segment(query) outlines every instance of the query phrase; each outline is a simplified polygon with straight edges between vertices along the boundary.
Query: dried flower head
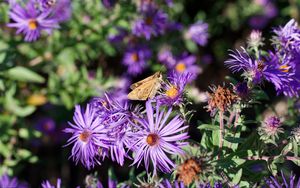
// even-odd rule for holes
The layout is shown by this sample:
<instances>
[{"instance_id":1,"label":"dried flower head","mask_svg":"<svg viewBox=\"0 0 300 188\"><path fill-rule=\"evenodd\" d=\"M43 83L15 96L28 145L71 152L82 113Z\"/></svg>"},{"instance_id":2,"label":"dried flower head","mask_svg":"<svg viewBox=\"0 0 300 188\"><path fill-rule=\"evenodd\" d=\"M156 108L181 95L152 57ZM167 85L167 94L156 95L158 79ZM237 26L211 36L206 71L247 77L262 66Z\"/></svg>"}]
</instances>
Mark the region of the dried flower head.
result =
<instances>
[{"instance_id":1,"label":"dried flower head","mask_svg":"<svg viewBox=\"0 0 300 188\"><path fill-rule=\"evenodd\" d=\"M293 129L292 131L292 135L294 139L295 139L297 143L300 143L300 126L298 127Z\"/></svg>"},{"instance_id":2,"label":"dried flower head","mask_svg":"<svg viewBox=\"0 0 300 188\"><path fill-rule=\"evenodd\" d=\"M188 186L190 184L194 181L198 179L199 172L200 174L202 170L202 169L199 162L200 161L195 158L192 158L185 160L183 163L178 166L177 170L178 180L183 182L184 184L184 185Z\"/></svg>"},{"instance_id":3,"label":"dried flower head","mask_svg":"<svg viewBox=\"0 0 300 188\"><path fill-rule=\"evenodd\" d=\"M248 42L247 40L249 48L258 48L259 46L263 46L263 39L261 31L257 30L252 30L248 38Z\"/></svg>"},{"instance_id":4,"label":"dried flower head","mask_svg":"<svg viewBox=\"0 0 300 188\"><path fill-rule=\"evenodd\" d=\"M219 86L217 87L211 88L212 92L212 93L207 94L209 95L208 106L207 105L208 111L209 111L213 114L218 110L222 112L224 112L229 108L238 100L238 96L235 94L229 89L224 87Z\"/></svg>"},{"instance_id":5,"label":"dried flower head","mask_svg":"<svg viewBox=\"0 0 300 188\"><path fill-rule=\"evenodd\" d=\"M262 126L258 128L258 132L260 135L262 140L269 141L271 140L269 140L271 137L272 141L274 141L276 137L277 138L279 133L284 133L283 128L281 128L282 123L279 117L273 116L269 116L271 117L267 117L263 123L262 121Z\"/></svg>"}]
</instances>

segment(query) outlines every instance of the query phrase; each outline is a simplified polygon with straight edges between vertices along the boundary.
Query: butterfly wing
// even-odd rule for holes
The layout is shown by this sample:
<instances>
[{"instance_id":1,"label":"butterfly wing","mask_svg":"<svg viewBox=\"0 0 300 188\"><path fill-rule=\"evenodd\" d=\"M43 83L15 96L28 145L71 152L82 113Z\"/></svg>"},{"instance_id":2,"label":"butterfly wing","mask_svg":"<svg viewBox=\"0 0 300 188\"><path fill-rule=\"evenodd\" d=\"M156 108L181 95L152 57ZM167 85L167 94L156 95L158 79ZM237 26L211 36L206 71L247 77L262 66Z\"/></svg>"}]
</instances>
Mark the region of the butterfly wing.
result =
<instances>
[{"instance_id":1,"label":"butterfly wing","mask_svg":"<svg viewBox=\"0 0 300 188\"><path fill-rule=\"evenodd\" d=\"M161 73L160 72L156 72L156 73L142 80L135 83L130 86L130 89L134 90L136 88L142 85L143 83L148 82L159 77L161 77Z\"/></svg>"},{"instance_id":2,"label":"butterfly wing","mask_svg":"<svg viewBox=\"0 0 300 188\"><path fill-rule=\"evenodd\" d=\"M155 85L153 81L149 81L145 83L144 83L136 88L128 94L128 99L133 100L147 100L152 92L154 85Z\"/></svg>"}]
</instances>

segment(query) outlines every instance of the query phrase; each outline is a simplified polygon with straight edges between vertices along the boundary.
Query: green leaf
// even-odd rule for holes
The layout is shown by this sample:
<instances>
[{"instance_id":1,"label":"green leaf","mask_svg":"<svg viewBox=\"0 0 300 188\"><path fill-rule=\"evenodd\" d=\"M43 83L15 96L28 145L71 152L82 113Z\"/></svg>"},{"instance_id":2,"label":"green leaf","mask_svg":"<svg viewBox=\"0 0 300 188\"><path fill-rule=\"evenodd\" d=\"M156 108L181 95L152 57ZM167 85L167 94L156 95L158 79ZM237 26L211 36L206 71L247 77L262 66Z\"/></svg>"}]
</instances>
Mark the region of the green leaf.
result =
<instances>
[{"instance_id":1,"label":"green leaf","mask_svg":"<svg viewBox=\"0 0 300 188\"><path fill-rule=\"evenodd\" d=\"M29 138L29 130L24 128L21 128L19 131L19 136L22 138L26 138L24 139Z\"/></svg>"},{"instance_id":2,"label":"green leaf","mask_svg":"<svg viewBox=\"0 0 300 188\"><path fill-rule=\"evenodd\" d=\"M244 138L230 137L225 137L224 139L229 142L234 143L243 143L245 139Z\"/></svg>"},{"instance_id":3,"label":"green leaf","mask_svg":"<svg viewBox=\"0 0 300 188\"><path fill-rule=\"evenodd\" d=\"M37 156L34 156L30 157L28 161L31 163L36 163L38 161L38 157Z\"/></svg>"},{"instance_id":4,"label":"green leaf","mask_svg":"<svg viewBox=\"0 0 300 188\"><path fill-rule=\"evenodd\" d=\"M12 68L6 71L4 75L8 78L14 80L26 82L44 83L45 81L45 79L41 76L33 71L31 71L31 70L21 66L17 66L17 67Z\"/></svg>"},{"instance_id":5,"label":"green leaf","mask_svg":"<svg viewBox=\"0 0 300 188\"><path fill-rule=\"evenodd\" d=\"M208 124L203 124L199 126L198 127L199 130L204 130L202 129L207 130L213 131L218 130L219 130L219 126Z\"/></svg>"},{"instance_id":6,"label":"green leaf","mask_svg":"<svg viewBox=\"0 0 300 188\"><path fill-rule=\"evenodd\" d=\"M17 152L18 156L22 159L25 159L30 157L31 156L31 152L29 150L23 149L19 149Z\"/></svg>"},{"instance_id":7,"label":"green leaf","mask_svg":"<svg viewBox=\"0 0 300 188\"><path fill-rule=\"evenodd\" d=\"M233 178L232 182L236 185L237 184L240 182L242 175L243 170L241 169L240 169Z\"/></svg>"}]
</instances>

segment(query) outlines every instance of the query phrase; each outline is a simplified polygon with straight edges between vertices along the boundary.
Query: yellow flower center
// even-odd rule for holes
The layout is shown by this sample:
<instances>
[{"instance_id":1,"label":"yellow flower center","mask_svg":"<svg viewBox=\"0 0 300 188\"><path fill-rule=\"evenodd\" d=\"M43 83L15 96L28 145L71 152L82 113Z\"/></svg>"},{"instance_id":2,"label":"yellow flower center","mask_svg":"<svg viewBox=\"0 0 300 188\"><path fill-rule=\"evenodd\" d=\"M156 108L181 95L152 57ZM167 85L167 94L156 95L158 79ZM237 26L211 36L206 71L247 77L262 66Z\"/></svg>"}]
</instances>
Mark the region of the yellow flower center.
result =
<instances>
[{"instance_id":1,"label":"yellow flower center","mask_svg":"<svg viewBox=\"0 0 300 188\"><path fill-rule=\"evenodd\" d=\"M153 19L151 17L147 17L145 20L145 23L148 25L152 25L153 23Z\"/></svg>"},{"instance_id":2,"label":"yellow flower center","mask_svg":"<svg viewBox=\"0 0 300 188\"><path fill-rule=\"evenodd\" d=\"M169 97L173 99L178 95L178 90L176 86L171 86L171 88L166 91L165 94Z\"/></svg>"},{"instance_id":3,"label":"yellow flower center","mask_svg":"<svg viewBox=\"0 0 300 188\"><path fill-rule=\"evenodd\" d=\"M139 57L137 53L133 53L131 56L132 61L134 62L138 62L139 61Z\"/></svg>"},{"instance_id":4,"label":"yellow flower center","mask_svg":"<svg viewBox=\"0 0 300 188\"><path fill-rule=\"evenodd\" d=\"M36 30L38 25L38 22L34 19L30 19L28 22L28 26L30 30Z\"/></svg>"},{"instance_id":5,"label":"yellow flower center","mask_svg":"<svg viewBox=\"0 0 300 188\"><path fill-rule=\"evenodd\" d=\"M84 131L80 134L78 138L80 139L78 140L81 140L83 142L87 142L88 141L91 134L89 131L86 130Z\"/></svg>"},{"instance_id":6,"label":"yellow flower center","mask_svg":"<svg viewBox=\"0 0 300 188\"><path fill-rule=\"evenodd\" d=\"M151 134L148 135L146 139L146 142L151 146L153 146L157 144L159 139L158 135L156 134L151 133Z\"/></svg>"},{"instance_id":7,"label":"yellow flower center","mask_svg":"<svg viewBox=\"0 0 300 188\"><path fill-rule=\"evenodd\" d=\"M286 65L281 65L283 66L279 66L281 67L279 69L283 72L285 73L289 72L290 67Z\"/></svg>"},{"instance_id":8,"label":"yellow flower center","mask_svg":"<svg viewBox=\"0 0 300 188\"><path fill-rule=\"evenodd\" d=\"M186 69L186 65L183 63L178 63L175 68L177 72L181 73L185 71Z\"/></svg>"}]
</instances>

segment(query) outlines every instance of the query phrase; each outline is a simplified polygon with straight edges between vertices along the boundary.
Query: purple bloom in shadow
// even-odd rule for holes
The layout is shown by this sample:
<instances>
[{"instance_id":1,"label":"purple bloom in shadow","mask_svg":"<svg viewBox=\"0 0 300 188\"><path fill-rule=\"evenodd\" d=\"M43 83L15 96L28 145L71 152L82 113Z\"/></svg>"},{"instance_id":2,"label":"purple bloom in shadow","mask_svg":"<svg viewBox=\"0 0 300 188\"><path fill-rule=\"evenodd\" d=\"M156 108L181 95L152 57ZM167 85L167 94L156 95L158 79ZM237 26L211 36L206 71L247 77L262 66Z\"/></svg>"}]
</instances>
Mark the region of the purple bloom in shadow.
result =
<instances>
[{"instance_id":1,"label":"purple bloom in shadow","mask_svg":"<svg viewBox=\"0 0 300 188\"><path fill-rule=\"evenodd\" d=\"M145 46L137 46L130 48L126 51L122 62L128 69L128 73L132 75L134 75L141 74L143 70L147 67L147 61L151 58L152 54L149 48Z\"/></svg>"},{"instance_id":2,"label":"purple bloom in shadow","mask_svg":"<svg viewBox=\"0 0 300 188\"><path fill-rule=\"evenodd\" d=\"M174 65L169 67L169 71L173 72L175 71L176 73L181 75L182 74L187 75L185 74L190 74L187 81L190 82L196 79L197 77L202 71L201 67L196 64L196 57L193 55L189 55L188 53L184 53L177 57L176 56L176 61Z\"/></svg>"},{"instance_id":3,"label":"purple bloom in shadow","mask_svg":"<svg viewBox=\"0 0 300 188\"><path fill-rule=\"evenodd\" d=\"M45 181L41 184L42 188L61 188L61 179L57 179L57 182L56 186L51 185L49 181L47 180Z\"/></svg>"},{"instance_id":4,"label":"purple bloom in shadow","mask_svg":"<svg viewBox=\"0 0 300 188\"><path fill-rule=\"evenodd\" d=\"M192 40L196 43L201 46L205 46L207 44L208 40L208 35L209 37L208 30L208 24L204 22L200 21L199 21L196 23L191 25L188 30L185 34L187 38Z\"/></svg>"},{"instance_id":5,"label":"purple bloom in shadow","mask_svg":"<svg viewBox=\"0 0 300 188\"><path fill-rule=\"evenodd\" d=\"M0 178L0 188L28 188L28 185L25 183L20 183L17 178L13 177L14 178L10 178L7 174L3 174Z\"/></svg>"},{"instance_id":6,"label":"purple bloom in shadow","mask_svg":"<svg viewBox=\"0 0 300 188\"><path fill-rule=\"evenodd\" d=\"M152 106L151 101L146 101L146 110L147 118L137 119L137 123L134 123L133 124L139 131L133 134L133 146L135 146L135 150L134 161L132 165L136 164L139 166L143 159L147 173L149 170L149 164L151 160L153 167L153 173L156 174L157 173L157 169L165 173L170 173L175 166L174 162L166 155L170 154L175 155L185 154L181 147L187 144L183 141L188 138L187 132L181 132L188 128L188 126L184 126L184 121L178 115L169 120L172 111L171 107L165 114L165 111L160 109L159 103L156 104L155 113ZM136 126L138 122L141 126Z\"/></svg>"},{"instance_id":7,"label":"purple bloom in shadow","mask_svg":"<svg viewBox=\"0 0 300 188\"><path fill-rule=\"evenodd\" d=\"M117 2L117 0L101 0L103 5L106 9L112 9L115 5Z\"/></svg>"},{"instance_id":8,"label":"purple bloom in shadow","mask_svg":"<svg viewBox=\"0 0 300 188\"><path fill-rule=\"evenodd\" d=\"M139 37L143 36L144 37L148 40L150 40L151 36L156 36L164 33L168 24L168 19L167 14L162 11L151 5L149 5L146 10L142 10L142 17L136 20L132 26L132 30L133 34Z\"/></svg>"},{"instance_id":9,"label":"purple bloom in shadow","mask_svg":"<svg viewBox=\"0 0 300 188\"><path fill-rule=\"evenodd\" d=\"M266 185L271 188L284 188L282 187L289 188L296 188L300 187L300 179L299 177L297 182L296 174L295 176L292 172L289 178L288 180L284 175L282 171L281 170L281 175L282 181L279 180L279 178L276 178L272 176L268 179L266 181Z\"/></svg>"},{"instance_id":10,"label":"purple bloom in shadow","mask_svg":"<svg viewBox=\"0 0 300 188\"><path fill-rule=\"evenodd\" d=\"M45 117L38 119L36 126L36 129L46 134L50 134L55 132L56 128L56 126L55 122L52 118L48 117Z\"/></svg>"}]
</instances>

